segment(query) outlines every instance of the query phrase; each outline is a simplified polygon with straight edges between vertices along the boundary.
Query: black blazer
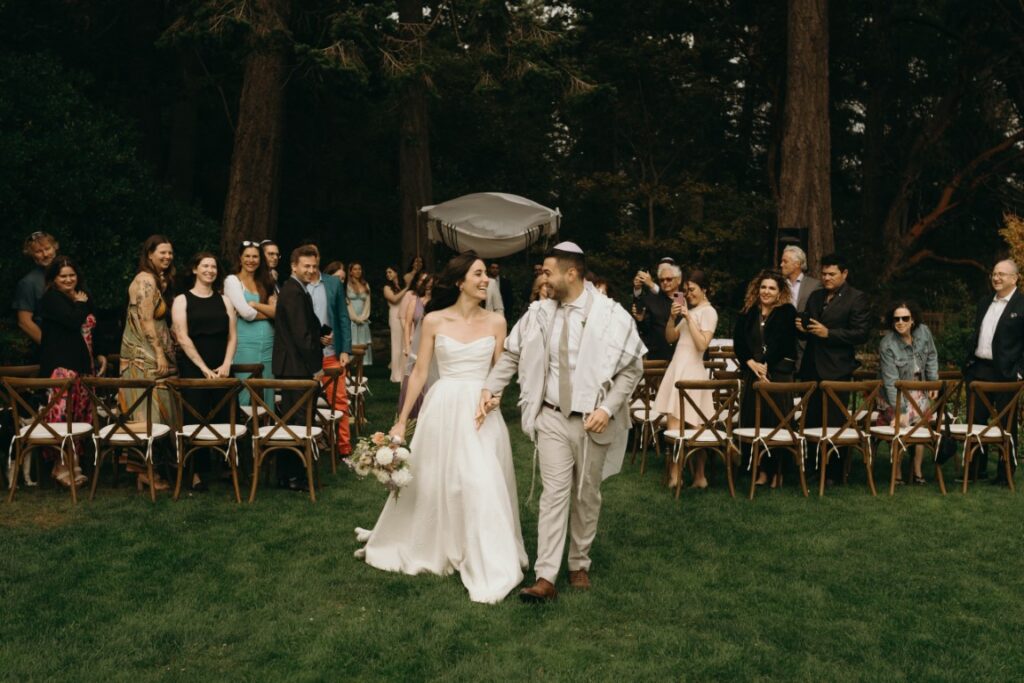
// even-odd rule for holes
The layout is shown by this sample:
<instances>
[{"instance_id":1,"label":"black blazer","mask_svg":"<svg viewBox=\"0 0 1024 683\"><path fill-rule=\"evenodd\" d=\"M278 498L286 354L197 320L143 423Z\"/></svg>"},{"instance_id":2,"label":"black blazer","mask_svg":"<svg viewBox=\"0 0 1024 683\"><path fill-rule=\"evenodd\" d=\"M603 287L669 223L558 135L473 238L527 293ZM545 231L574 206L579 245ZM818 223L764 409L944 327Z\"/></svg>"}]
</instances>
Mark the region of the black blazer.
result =
<instances>
[{"instance_id":1,"label":"black blazer","mask_svg":"<svg viewBox=\"0 0 1024 683\"><path fill-rule=\"evenodd\" d=\"M314 312L311 298L302 285L293 277L289 277L280 287L274 322L275 331L272 361L272 370L275 377L282 378L312 378L314 374L322 369L322 348L320 342L320 323Z\"/></svg>"},{"instance_id":2,"label":"black blazer","mask_svg":"<svg viewBox=\"0 0 1024 683\"><path fill-rule=\"evenodd\" d=\"M856 347L868 340L872 326L871 314L866 294L845 283L836 293L831 303L825 305L828 290L822 289L812 292L807 302L806 313L829 329L829 336L824 339L808 333L799 333L800 338L807 340L800 373L806 379L840 380L851 376L859 364L855 357ZM814 377L809 377L806 370L809 359L813 359Z\"/></svg>"},{"instance_id":3,"label":"black blazer","mask_svg":"<svg viewBox=\"0 0 1024 683\"><path fill-rule=\"evenodd\" d=\"M997 324L992 342L993 362L998 372L1008 381L1017 379L1018 374L1024 375L1024 295L1014 290ZM980 301L977 308L975 326L967 352L965 368L969 368L977 359L974 355L984 317L994 298L994 293Z\"/></svg>"},{"instance_id":4,"label":"black blazer","mask_svg":"<svg viewBox=\"0 0 1024 683\"><path fill-rule=\"evenodd\" d=\"M796 310L790 303L775 308L767 318L763 332L764 357L763 362L767 364L769 371L787 371L789 375L794 372L797 351ZM738 316L733 335L734 351L742 370L749 371L747 361L754 358L758 350L750 347L750 340L758 338L756 329L759 325L760 306L755 304L750 310ZM786 363L786 359L793 362Z\"/></svg>"},{"instance_id":5,"label":"black blazer","mask_svg":"<svg viewBox=\"0 0 1024 683\"><path fill-rule=\"evenodd\" d=\"M674 354L675 344L669 343L664 334L670 317L672 300L662 292L655 294L645 289L636 302L638 307L646 308L646 315L643 321L637 323L638 331L648 351L646 358L650 360L662 360L671 361Z\"/></svg>"},{"instance_id":6,"label":"black blazer","mask_svg":"<svg viewBox=\"0 0 1024 683\"><path fill-rule=\"evenodd\" d=\"M506 312L506 317L508 317L513 306L513 290L510 281L504 276L499 276L498 280L499 290L504 308Z\"/></svg>"},{"instance_id":7,"label":"black blazer","mask_svg":"<svg viewBox=\"0 0 1024 683\"><path fill-rule=\"evenodd\" d=\"M81 329L87 318L93 311L92 300L82 303L73 300L55 289L51 288L46 290L37 308L41 321L42 336L40 350L40 377L49 378L55 368L65 368L74 371L80 375L93 373L92 357L82 335Z\"/></svg>"}]
</instances>

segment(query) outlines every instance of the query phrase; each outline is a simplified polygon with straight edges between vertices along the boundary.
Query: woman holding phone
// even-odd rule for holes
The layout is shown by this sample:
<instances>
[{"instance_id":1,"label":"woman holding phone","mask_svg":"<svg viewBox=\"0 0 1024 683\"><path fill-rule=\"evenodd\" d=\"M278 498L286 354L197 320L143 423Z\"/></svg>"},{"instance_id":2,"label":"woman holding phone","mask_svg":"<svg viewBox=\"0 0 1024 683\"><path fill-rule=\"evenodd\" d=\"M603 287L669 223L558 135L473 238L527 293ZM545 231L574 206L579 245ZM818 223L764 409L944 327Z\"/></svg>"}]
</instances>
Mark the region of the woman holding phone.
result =
<instances>
[{"instance_id":1,"label":"woman holding phone","mask_svg":"<svg viewBox=\"0 0 1024 683\"><path fill-rule=\"evenodd\" d=\"M689 275L682 290L674 293L668 324L665 328L665 338L671 344L675 344L675 351L660 386L653 406L654 410L666 415L668 429L679 430L682 419L682 412L679 395L674 383L681 380L708 380L709 374L703 363L703 355L714 335L718 320L718 313L711 305L707 297L708 283L704 271L694 270ZM693 488L704 489L708 486L705 473L706 453L699 451L695 456L695 466ZM706 417L714 413L712 391L702 390L689 393ZM681 475L681 463L673 463L668 486L675 488ZM686 418L697 419L690 411ZM696 427L700 425L688 422L689 426Z\"/></svg>"}]
</instances>

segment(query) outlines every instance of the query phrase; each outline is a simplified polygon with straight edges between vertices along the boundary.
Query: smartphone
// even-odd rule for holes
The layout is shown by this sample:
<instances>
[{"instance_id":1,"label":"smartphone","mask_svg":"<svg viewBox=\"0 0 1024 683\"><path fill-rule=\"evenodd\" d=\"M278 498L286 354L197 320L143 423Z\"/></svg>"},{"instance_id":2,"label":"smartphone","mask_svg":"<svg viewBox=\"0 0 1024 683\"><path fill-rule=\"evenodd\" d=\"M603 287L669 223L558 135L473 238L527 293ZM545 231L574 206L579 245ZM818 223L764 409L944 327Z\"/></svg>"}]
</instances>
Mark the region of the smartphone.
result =
<instances>
[{"instance_id":1,"label":"smartphone","mask_svg":"<svg viewBox=\"0 0 1024 683\"><path fill-rule=\"evenodd\" d=\"M332 329L329 325L323 324L320 329L320 336L323 337L330 335L332 333Z\"/></svg>"},{"instance_id":2,"label":"smartphone","mask_svg":"<svg viewBox=\"0 0 1024 683\"><path fill-rule=\"evenodd\" d=\"M811 317L809 313L805 311L800 313L799 313L802 325L805 330L809 328Z\"/></svg>"},{"instance_id":3,"label":"smartphone","mask_svg":"<svg viewBox=\"0 0 1024 683\"><path fill-rule=\"evenodd\" d=\"M672 303L681 305L684 309L687 308L686 295L682 292L678 291L672 294Z\"/></svg>"}]
</instances>

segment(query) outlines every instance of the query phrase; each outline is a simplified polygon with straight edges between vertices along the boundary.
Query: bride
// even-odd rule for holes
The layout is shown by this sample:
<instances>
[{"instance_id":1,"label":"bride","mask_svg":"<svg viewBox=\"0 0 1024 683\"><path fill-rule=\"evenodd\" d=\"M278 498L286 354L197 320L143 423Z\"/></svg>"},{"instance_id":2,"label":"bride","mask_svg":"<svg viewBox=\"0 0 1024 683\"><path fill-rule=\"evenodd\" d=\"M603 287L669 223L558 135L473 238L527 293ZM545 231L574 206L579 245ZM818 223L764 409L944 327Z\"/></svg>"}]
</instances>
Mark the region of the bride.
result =
<instances>
[{"instance_id":1,"label":"bride","mask_svg":"<svg viewBox=\"0 0 1024 683\"><path fill-rule=\"evenodd\" d=\"M410 574L426 572L443 575L458 571L472 601L497 603L522 581L527 561L519 522L516 489L508 431L499 413L490 413L478 428L474 421L483 381L502 350L507 328L503 316L482 309L488 285L484 262L471 251L452 258L437 280L427 315L423 318L417 362L411 375L404 405L390 434L400 437L405 434L408 415L424 385L433 357L439 376L424 398L410 446L413 479L398 498L389 496L372 532L357 529L357 536L367 544L356 554L376 568Z\"/></svg>"}]
</instances>

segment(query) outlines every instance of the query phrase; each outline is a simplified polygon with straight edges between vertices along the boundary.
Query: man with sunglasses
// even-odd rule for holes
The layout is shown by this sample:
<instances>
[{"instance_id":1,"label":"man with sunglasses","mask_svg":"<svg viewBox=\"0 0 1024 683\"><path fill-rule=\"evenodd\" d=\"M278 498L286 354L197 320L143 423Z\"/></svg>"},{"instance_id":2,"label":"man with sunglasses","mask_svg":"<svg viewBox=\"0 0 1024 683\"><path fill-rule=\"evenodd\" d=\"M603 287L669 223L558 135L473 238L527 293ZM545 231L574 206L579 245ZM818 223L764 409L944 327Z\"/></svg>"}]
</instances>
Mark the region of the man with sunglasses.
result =
<instances>
[{"instance_id":1,"label":"man with sunglasses","mask_svg":"<svg viewBox=\"0 0 1024 683\"><path fill-rule=\"evenodd\" d=\"M1014 260L1002 260L994 266L990 278L994 294L986 296L977 306L975 331L968 346L968 353L964 370L964 376L968 389L972 381L1006 382L1019 381L1024 375L1024 298L1018 290L1019 270ZM988 479L987 448L982 448L973 455L978 467L978 479ZM986 424L990 416L987 406L980 401L976 405L975 424ZM995 396L993 401L997 410L1001 410L1010 396L1000 394ZM1007 485L1005 470L1000 467L992 484ZM1013 442L1016 449L1017 416L1014 415L1011 431ZM1011 471L1015 465L1011 457Z\"/></svg>"},{"instance_id":2,"label":"man with sunglasses","mask_svg":"<svg viewBox=\"0 0 1024 683\"><path fill-rule=\"evenodd\" d=\"M37 314L37 306L45 291L45 271L58 254L59 244L54 236L46 232L38 231L28 236L23 243L23 254L33 260L34 268L18 281L15 292L12 308L16 313L18 328L31 340L31 353L33 361L37 360L42 334L39 318Z\"/></svg>"},{"instance_id":3,"label":"man with sunglasses","mask_svg":"<svg viewBox=\"0 0 1024 683\"><path fill-rule=\"evenodd\" d=\"M658 269L658 284L655 290L644 289L634 300L631 312L635 320L642 340L648 348L647 359L671 361L674 351L675 343L671 343L666 339L665 328L669 321L673 299L679 291L682 281L682 272L679 266L663 260Z\"/></svg>"}]
</instances>

